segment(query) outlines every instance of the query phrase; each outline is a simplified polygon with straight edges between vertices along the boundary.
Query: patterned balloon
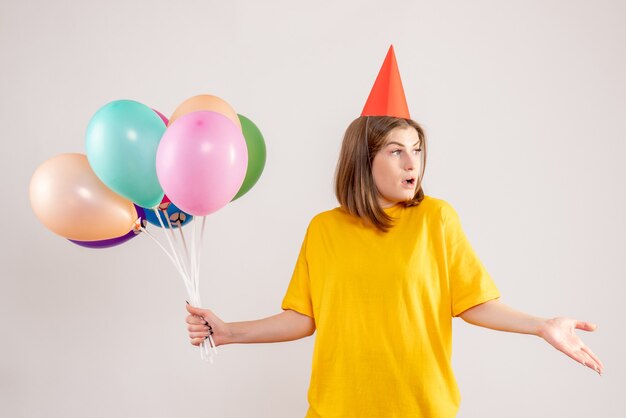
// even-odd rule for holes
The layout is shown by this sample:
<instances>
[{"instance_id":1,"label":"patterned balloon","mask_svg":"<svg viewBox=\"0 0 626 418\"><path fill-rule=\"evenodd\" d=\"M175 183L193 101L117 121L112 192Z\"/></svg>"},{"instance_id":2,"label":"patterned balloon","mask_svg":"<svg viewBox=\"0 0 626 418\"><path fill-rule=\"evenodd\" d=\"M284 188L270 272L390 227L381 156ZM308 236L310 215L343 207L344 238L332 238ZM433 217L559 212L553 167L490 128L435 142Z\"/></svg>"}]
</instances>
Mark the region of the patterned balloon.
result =
<instances>
[{"instance_id":1,"label":"patterned balloon","mask_svg":"<svg viewBox=\"0 0 626 418\"><path fill-rule=\"evenodd\" d=\"M163 223L166 228L169 228L167 221L163 215L166 213L170 221L172 228L175 228L183 226L190 222L193 218L193 216L179 209L175 204L171 202L167 196L165 196L159 206L160 216ZM146 214L146 218L148 222L156 226L161 227L161 225L156 215L152 209L144 208Z\"/></svg>"}]
</instances>

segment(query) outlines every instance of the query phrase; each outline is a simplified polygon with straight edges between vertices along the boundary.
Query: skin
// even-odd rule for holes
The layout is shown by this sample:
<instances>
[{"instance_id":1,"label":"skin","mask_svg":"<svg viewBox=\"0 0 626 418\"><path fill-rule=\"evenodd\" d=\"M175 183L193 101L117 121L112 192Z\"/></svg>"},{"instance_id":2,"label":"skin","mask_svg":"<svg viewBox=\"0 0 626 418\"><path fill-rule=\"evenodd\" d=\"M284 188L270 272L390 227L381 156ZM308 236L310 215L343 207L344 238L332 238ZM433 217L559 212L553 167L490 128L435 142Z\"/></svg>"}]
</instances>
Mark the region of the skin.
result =
<instances>
[{"instance_id":1,"label":"skin","mask_svg":"<svg viewBox=\"0 0 626 418\"><path fill-rule=\"evenodd\" d=\"M504 304L497 298L466 310L459 315L464 321L474 325L501 331L533 335L541 338L558 350L578 362L602 375L605 367L600 360L578 336L574 330L595 331L598 325L566 317L542 318L533 316L516 310ZM216 346L237 343L263 343L289 341L311 336L316 330L314 319L292 310L286 310L276 315L259 320L225 323L209 309L202 309L187 305L188 315L186 319L191 344L198 346L211 334ZM372 163L372 174L379 193L378 200L382 208L390 207L412 198L415 192L416 180L413 188L404 188L402 182L409 175L417 178L420 168L418 135L414 128L396 128L389 133L385 144L375 156Z\"/></svg>"},{"instance_id":2,"label":"skin","mask_svg":"<svg viewBox=\"0 0 626 418\"><path fill-rule=\"evenodd\" d=\"M419 137L417 131L411 127L393 129L387 137L386 143L374 157L372 163L372 175L379 194L378 199L380 205L384 208L390 207L402 201L411 200L415 194L420 168L420 158ZM409 176L415 178L412 188L408 189L401 182Z\"/></svg>"}]
</instances>

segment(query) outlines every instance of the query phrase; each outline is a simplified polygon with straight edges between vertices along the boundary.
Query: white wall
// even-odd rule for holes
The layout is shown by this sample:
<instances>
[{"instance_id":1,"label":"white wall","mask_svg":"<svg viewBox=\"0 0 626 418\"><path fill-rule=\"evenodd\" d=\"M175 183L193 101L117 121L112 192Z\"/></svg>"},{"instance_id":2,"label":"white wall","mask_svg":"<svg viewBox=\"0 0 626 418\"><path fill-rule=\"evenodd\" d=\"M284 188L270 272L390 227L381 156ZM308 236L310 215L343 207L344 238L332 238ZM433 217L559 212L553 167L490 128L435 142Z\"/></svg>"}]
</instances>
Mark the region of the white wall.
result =
<instances>
[{"instance_id":1,"label":"white wall","mask_svg":"<svg viewBox=\"0 0 626 418\"><path fill-rule=\"evenodd\" d=\"M334 207L332 177L343 130L359 114L390 43L394 44L412 116L425 126L430 143L425 193L448 201L458 210L470 240L502 292L504 302L540 317L563 315L596 322L598 331L580 334L607 366L602 378L534 337L490 331L455 320L454 365L463 398L459 417L616 417L625 377L623 324L625 205L626 26L626 5L619 1L388 1L300 2L186 1L174 2L110 0L106 2L5 0L0 5L0 160L4 237L0 242L0 415L4 417L166 417L190 415L220 417L300 417L305 413L313 338L282 344L223 346L214 366L201 362L196 348L189 345L185 326L184 289L172 266L146 236L113 249L93 251L78 247L46 230L33 215L27 196L31 174L44 160L63 152L84 152L84 134L89 119L98 108L113 99L135 99L169 115L183 99L202 92L218 95L256 122L266 137L268 157L264 174L252 192L209 218L203 258L202 294L205 304L227 321L255 319L278 313L308 221L315 213Z\"/></svg>"}]
</instances>

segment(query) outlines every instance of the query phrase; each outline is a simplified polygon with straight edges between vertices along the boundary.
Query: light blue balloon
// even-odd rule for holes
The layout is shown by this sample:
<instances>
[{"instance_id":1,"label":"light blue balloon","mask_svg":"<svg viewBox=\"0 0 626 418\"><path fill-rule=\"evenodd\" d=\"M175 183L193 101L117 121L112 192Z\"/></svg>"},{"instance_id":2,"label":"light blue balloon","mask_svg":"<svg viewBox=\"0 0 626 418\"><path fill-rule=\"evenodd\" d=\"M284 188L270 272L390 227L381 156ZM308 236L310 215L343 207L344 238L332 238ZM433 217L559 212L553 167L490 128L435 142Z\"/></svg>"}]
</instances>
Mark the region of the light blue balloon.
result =
<instances>
[{"instance_id":1,"label":"light blue balloon","mask_svg":"<svg viewBox=\"0 0 626 418\"><path fill-rule=\"evenodd\" d=\"M86 137L86 151L89 162L94 172L104 184L114 191L144 208L151 208L160 204L164 194L157 177L156 168L156 154L159 143L166 128L160 117L149 107L133 100L118 100L109 103L99 109L89 122Z\"/></svg>"}]
</instances>

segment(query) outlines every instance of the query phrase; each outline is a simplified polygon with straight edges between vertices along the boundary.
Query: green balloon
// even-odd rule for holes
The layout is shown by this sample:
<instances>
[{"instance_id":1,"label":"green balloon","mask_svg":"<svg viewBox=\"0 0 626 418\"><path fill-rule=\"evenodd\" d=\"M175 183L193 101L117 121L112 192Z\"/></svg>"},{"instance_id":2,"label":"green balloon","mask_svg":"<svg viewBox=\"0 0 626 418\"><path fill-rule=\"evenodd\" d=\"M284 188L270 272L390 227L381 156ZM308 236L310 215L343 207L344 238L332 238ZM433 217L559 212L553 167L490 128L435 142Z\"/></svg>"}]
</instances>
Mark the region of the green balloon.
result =
<instances>
[{"instance_id":1,"label":"green balloon","mask_svg":"<svg viewBox=\"0 0 626 418\"><path fill-rule=\"evenodd\" d=\"M118 100L107 104L99 109L90 121L86 136L86 148L88 160L94 172L103 183L114 191L144 208L151 208L160 204L164 194L157 177L156 168L156 154L159 143L166 127L155 111L141 103L129 100Z\"/></svg>"},{"instance_id":2,"label":"green balloon","mask_svg":"<svg viewBox=\"0 0 626 418\"><path fill-rule=\"evenodd\" d=\"M248 162L246 174L242 185L237 193L231 202L242 196L250 190L256 183L262 174L266 160L266 148L264 139L258 127L249 119L242 115L238 114L239 119L242 127L242 132L246 142L248 151Z\"/></svg>"}]
</instances>

